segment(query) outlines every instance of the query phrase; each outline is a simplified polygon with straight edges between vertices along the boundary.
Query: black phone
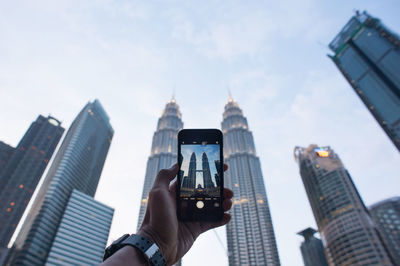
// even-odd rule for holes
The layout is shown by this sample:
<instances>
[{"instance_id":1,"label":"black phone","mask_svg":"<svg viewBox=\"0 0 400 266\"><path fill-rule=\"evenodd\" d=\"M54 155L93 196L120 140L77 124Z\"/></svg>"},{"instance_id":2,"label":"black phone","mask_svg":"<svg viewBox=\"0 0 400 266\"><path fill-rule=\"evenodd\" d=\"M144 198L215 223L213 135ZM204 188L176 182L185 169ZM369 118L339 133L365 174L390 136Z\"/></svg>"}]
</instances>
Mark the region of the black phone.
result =
<instances>
[{"instance_id":1,"label":"black phone","mask_svg":"<svg viewBox=\"0 0 400 266\"><path fill-rule=\"evenodd\" d=\"M177 215L179 220L184 221L220 221L223 217L223 210L222 205L224 184L223 157L223 135L221 131L217 129L184 129L178 132L178 160L179 170L177 180Z\"/></svg>"}]
</instances>

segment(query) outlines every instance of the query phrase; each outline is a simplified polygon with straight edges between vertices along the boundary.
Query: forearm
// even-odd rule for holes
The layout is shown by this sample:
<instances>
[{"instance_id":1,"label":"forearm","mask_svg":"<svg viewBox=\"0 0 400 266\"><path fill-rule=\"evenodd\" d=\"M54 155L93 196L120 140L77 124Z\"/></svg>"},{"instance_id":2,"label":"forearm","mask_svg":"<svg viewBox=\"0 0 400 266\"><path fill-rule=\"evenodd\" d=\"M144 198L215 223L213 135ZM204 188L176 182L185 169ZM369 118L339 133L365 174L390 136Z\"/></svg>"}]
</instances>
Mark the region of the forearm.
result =
<instances>
[{"instance_id":1,"label":"forearm","mask_svg":"<svg viewBox=\"0 0 400 266\"><path fill-rule=\"evenodd\" d=\"M130 266L135 265L140 265L147 266L148 264L147 260L146 259L143 254L137 248L130 246L125 246L119 250L114 254L102 263L101 266L111 266L116 265L121 266L128 265Z\"/></svg>"}]
</instances>

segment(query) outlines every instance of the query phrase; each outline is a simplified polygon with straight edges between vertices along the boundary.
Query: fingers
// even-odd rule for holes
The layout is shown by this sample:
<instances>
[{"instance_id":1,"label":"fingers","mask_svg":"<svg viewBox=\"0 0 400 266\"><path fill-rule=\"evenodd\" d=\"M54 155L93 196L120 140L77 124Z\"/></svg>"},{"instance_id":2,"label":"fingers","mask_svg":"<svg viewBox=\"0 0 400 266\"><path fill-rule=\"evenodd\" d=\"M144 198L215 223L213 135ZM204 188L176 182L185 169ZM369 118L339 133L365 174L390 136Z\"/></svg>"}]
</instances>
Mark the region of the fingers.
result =
<instances>
[{"instance_id":1,"label":"fingers","mask_svg":"<svg viewBox=\"0 0 400 266\"><path fill-rule=\"evenodd\" d=\"M161 169L158 174L153 185L153 188L161 188L168 189L169 187L170 182L174 179L178 172L179 166L178 168L178 164L174 164L171 168L167 169Z\"/></svg>"},{"instance_id":2,"label":"fingers","mask_svg":"<svg viewBox=\"0 0 400 266\"><path fill-rule=\"evenodd\" d=\"M231 209L232 205L232 200L228 199L225 199L222 204L223 211L225 212Z\"/></svg>"},{"instance_id":3,"label":"fingers","mask_svg":"<svg viewBox=\"0 0 400 266\"><path fill-rule=\"evenodd\" d=\"M228 188L224 188L223 194L223 198L226 199L230 199L232 198L234 194L232 190Z\"/></svg>"}]
</instances>

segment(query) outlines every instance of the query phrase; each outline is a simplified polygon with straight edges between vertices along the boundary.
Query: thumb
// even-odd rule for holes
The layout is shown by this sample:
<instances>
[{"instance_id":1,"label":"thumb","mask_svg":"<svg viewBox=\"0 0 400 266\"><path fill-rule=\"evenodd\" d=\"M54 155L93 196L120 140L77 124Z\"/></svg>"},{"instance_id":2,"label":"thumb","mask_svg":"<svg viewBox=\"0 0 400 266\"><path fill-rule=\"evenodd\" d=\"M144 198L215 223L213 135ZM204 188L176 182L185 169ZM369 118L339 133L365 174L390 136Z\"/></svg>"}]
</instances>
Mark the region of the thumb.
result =
<instances>
[{"instance_id":1,"label":"thumb","mask_svg":"<svg viewBox=\"0 0 400 266\"><path fill-rule=\"evenodd\" d=\"M153 185L153 188L160 188L164 189L169 190L169 186L170 182L174 179L177 174L179 169L178 164L174 164L171 168L167 169L161 169L157 175L157 176Z\"/></svg>"}]
</instances>

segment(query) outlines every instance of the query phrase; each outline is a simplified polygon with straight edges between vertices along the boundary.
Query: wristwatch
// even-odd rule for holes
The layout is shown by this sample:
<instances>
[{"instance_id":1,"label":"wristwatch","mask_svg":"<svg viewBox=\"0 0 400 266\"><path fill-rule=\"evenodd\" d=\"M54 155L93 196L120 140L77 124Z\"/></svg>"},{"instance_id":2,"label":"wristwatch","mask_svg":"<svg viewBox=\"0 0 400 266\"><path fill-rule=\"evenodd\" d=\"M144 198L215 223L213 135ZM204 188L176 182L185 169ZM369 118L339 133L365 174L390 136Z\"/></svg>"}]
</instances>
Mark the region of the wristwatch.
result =
<instances>
[{"instance_id":1,"label":"wristwatch","mask_svg":"<svg viewBox=\"0 0 400 266\"><path fill-rule=\"evenodd\" d=\"M116 240L109 246L105 250L103 261L104 261L111 256L120 249L125 246L128 245L132 246L140 250L148 260L150 265L158 265L167 266L166 261L159 248L157 245L145 237L139 235L131 234L133 235L126 234Z\"/></svg>"}]
</instances>

